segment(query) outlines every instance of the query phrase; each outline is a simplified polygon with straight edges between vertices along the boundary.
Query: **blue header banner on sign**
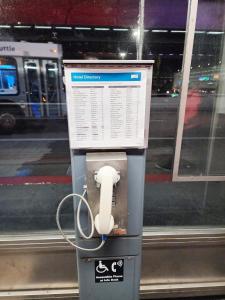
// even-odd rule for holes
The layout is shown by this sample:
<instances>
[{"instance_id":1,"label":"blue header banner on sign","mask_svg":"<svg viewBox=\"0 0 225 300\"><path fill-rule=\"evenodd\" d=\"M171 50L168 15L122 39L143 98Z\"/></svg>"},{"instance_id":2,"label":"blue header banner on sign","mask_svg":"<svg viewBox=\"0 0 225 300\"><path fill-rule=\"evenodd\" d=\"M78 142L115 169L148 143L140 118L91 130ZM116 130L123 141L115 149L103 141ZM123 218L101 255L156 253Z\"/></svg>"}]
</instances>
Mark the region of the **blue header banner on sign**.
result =
<instances>
[{"instance_id":1,"label":"blue header banner on sign","mask_svg":"<svg viewBox=\"0 0 225 300\"><path fill-rule=\"evenodd\" d=\"M136 72L116 73L86 73L80 72L82 73L74 72L72 73L71 74L71 78L72 82L108 82L131 81L141 81L141 72Z\"/></svg>"}]
</instances>

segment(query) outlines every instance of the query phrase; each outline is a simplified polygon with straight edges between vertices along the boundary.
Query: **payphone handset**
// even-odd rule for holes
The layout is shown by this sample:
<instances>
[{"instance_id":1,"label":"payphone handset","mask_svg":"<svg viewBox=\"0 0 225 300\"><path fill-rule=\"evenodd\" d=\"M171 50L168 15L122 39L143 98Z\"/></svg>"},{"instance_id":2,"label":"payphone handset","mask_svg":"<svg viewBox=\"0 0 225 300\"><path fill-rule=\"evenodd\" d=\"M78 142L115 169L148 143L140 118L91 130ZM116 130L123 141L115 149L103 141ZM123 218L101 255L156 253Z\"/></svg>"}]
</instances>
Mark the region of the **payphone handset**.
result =
<instances>
[{"instance_id":1,"label":"payphone handset","mask_svg":"<svg viewBox=\"0 0 225 300\"><path fill-rule=\"evenodd\" d=\"M112 208L113 186L120 180L120 176L116 170L113 167L109 166L105 166L101 168L100 169L95 176L96 183L97 182L100 186L100 197L99 214L96 215L95 220L95 226L98 233L107 235L111 232L114 226L114 219L112 215L111 214Z\"/></svg>"},{"instance_id":2,"label":"payphone handset","mask_svg":"<svg viewBox=\"0 0 225 300\"><path fill-rule=\"evenodd\" d=\"M71 154L81 151L86 154L86 180L84 194L71 194L65 197L58 206L56 219L59 230L70 244L81 250L94 251L98 250L103 246L108 235L126 235L128 228L127 171L126 149L146 149L148 142L149 115L152 68L152 61L108 61L88 60L86 61L64 61L69 134ZM91 249L82 248L69 240L63 232L58 219L63 202L71 197L80 199L77 210L77 227L81 236L86 239L92 238L96 233L101 236L102 242L97 248ZM91 231L88 236L83 232L80 221L81 202L86 205L91 221ZM121 148L125 152L117 152ZM87 193L87 201L85 197Z\"/></svg>"}]
</instances>

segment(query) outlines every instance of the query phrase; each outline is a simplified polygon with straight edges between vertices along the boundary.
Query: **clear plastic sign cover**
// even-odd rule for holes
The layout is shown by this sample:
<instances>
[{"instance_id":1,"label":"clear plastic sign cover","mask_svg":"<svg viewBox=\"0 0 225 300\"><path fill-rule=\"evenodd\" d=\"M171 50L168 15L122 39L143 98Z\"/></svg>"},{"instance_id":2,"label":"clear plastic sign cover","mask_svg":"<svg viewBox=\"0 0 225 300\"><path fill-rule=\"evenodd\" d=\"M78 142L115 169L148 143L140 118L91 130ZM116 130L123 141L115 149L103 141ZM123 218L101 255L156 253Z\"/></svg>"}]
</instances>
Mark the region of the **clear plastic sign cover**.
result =
<instances>
[{"instance_id":1,"label":"clear plastic sign cover","mask_svg":"<svg viewBox=\"0 0 225 300\"><path fill-rule=\"evenodd\" d=\"M151 68L138 67L138 66L126 68L117 66L113 68L107 67L102 67L100 64L99 68L77 68L65 67L65 79L67 98L68 121L69 127L70 148L75 149L99 149L142 148L146 148L148 140L149 112L150 103L151 77Z\"/></svg>"}]
</instances>

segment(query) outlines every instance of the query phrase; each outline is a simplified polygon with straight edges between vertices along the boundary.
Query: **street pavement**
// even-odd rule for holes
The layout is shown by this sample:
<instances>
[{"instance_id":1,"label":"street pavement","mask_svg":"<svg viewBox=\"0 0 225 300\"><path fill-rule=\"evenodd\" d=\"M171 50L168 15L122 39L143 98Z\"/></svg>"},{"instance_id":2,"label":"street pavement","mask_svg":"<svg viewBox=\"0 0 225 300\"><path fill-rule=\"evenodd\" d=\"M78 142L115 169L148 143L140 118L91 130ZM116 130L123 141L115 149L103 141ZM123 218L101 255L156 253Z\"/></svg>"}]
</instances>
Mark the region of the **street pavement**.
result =
<instances>
[{"instance_id":1,"label":"street pavement","mask_svg":"<svg viewBox=\"0 0 225 300\"><path fill-rule=\"evenodd\" d=\"M0 132L0 230L28 230L55 229L55 212L57 204L62 197L71 191L71 185L69 180L64 179L71 175L68 133L66 120L48 120L46 121L27 121L25 128L17 129L13 134L7 135ZM149 148L147 152L144 221L144 226L223 226L225 222L225 182L187 182L179 183L171 182L172 168L176 137L178 103L176 99L153 99L153 108L151 114ZM222 175L225 169L224 150L225 143L224 134L224 120L223 116L217 125L216 138L209 139L211 119L211 112L206 109L200 114L198 126L185 131L182 147L180 172L184 175L196 175L205 174L211 142L215 140L210 171L213 175ZM73 228L73 214L70 206L65 208L64 217L65 226ZM32 178L40 178L39 185L35 181L32 185ZM51 182L52 178L58 178L57 183ZM22 180L15 185L15 178Z\"/></svg>"}]
</instances>

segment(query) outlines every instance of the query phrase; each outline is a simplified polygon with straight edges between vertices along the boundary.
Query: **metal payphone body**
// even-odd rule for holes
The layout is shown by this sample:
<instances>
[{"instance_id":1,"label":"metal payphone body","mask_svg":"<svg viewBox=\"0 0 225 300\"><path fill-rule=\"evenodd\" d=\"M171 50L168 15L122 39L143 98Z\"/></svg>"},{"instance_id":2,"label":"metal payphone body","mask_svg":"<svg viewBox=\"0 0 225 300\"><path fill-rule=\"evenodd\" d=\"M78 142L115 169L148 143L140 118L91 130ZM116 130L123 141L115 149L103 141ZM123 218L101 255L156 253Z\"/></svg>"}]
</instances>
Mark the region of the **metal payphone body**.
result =
<instances>
[{"instance_id":1,"label":"metal payphone body","mask_svg":"<svg viewBox=\"0 0 225 300\"><path fill-rule=\"evenodd\" d=\"M86 196L95 221L95 231L92 238L87 240L83 239L76 227L76 241L81 247L94 248L99 245L99 232L105 232L109 226L106 242L102 248L94 252L77 251L77 261L79 281L80 300L101 300L105 299L112 300L135 300L139 298L139 289L141 265L143 210L145 174L145 154L148 142L148 133L153 61L70 61L64 61L65 69L65 81L66 85L71 156L73 187L74 193L81 194L86 188ZM81 207L81 223L88 231L89 225L85 209ZM74 201L74 210L78 208Z\"/></svg>"},{"instance_id":2,"label":"metal payphone body","mask_svg":"<svg viewBox=\"0 0 225 300\"><path fill-rule=\"evenodd\" d=\"M113 194L112 205L112 214L114 218L114 227L110 235L114 236L119 235L123 235L127 234L128 219L127 192L127 157L125 152L103 152L97 153L86 153L86 167L87 173L86 177L87 189L88 201L92 211L95 218L99 211L99 201L100 197L99 192L99 187L95 180L96 170L98 170L102 167L106 165L110 165L119 171L120 179L118 183L114 188Z\"/></svg>"}]
</instances>

